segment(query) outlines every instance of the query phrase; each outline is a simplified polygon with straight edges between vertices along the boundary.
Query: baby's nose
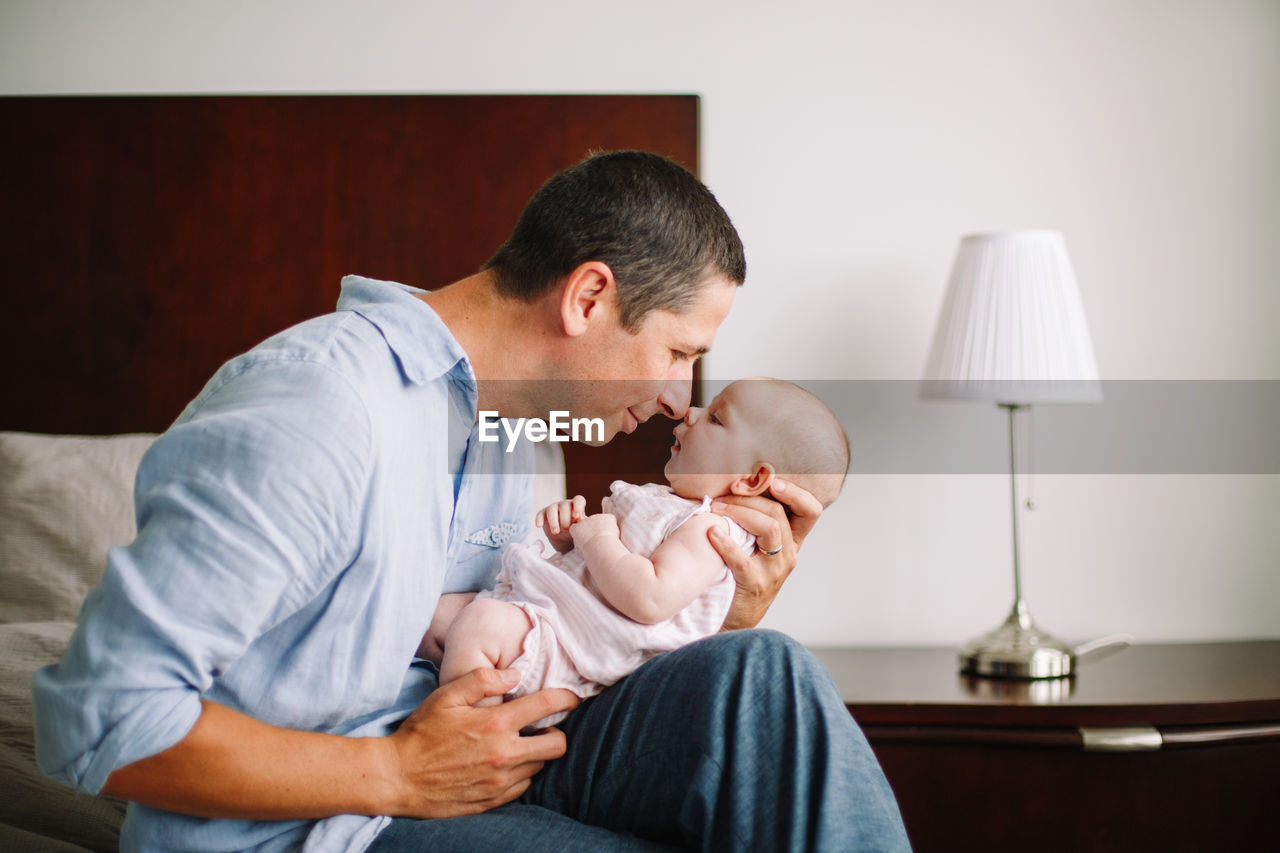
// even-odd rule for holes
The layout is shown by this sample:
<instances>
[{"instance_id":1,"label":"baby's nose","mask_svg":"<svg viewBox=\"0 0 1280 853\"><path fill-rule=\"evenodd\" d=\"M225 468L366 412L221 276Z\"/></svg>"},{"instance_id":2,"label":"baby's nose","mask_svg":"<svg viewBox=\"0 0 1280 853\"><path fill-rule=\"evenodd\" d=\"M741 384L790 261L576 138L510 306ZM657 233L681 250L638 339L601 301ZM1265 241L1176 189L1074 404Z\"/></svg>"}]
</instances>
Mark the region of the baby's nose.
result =
<instances>
[{"instance_id":1,"label":"baby's nose","mask_svg":"<svg viewBox=\"0 0 1280 853\"><path fill-rule=\"evenodd\" d=\"M703 408L691 406L688 410L684 419L687 424L691 426L700 419L704 410Z\"/></svg>"}]
</instances>

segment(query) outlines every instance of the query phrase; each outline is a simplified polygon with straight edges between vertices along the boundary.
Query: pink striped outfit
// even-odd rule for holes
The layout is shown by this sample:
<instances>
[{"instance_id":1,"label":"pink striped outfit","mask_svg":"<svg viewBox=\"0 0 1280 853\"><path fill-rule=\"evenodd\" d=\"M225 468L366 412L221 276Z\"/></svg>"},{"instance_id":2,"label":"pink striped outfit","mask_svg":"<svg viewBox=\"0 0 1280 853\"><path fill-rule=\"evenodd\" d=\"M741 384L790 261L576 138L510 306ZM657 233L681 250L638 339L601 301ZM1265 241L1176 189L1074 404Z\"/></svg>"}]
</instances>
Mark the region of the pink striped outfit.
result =
<instances>
[{"instance_id":1,"label":"pink striped outfit","mask_svg":"<svg viewBox=\"0 0 1280 853\"><path fill-rule=\"evenodd\" d=\"M696 599L670 619L653 625L640 624L616 611L596 590L577 550L543 557L537 547L514 542L503 551L503 566L494 589L481 594L521 606L533 625L523 642L522 653L511 666L523 675L509 699L547 687L563 687L586 699L619 680L653 657L719 631L736 590L733 577L728 568ZM613 512L617 518L622 542L633 553L648 556L678 527L696 514L710 512L710 497L700 503L674 495L669 486L654 484L639 486L616 480L611 486ZM730 519L722 518L732 539L746 550L754 549L756 538ZM537 722L534 727L550 726L566 715L558 714Z\"/></svg>"}]
</instances>

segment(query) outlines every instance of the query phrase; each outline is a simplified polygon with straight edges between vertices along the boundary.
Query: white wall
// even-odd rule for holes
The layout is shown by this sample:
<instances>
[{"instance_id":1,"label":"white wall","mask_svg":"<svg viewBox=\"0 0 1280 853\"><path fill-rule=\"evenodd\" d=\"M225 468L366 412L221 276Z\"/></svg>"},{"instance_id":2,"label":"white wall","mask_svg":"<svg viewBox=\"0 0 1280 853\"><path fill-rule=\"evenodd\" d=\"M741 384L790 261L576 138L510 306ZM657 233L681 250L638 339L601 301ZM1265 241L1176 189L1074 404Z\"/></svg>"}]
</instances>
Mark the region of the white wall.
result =
<instances>
[{"instance_id":1,"label":"white wall","mask_svg":"<svg viewBox=\"0 0 1280 853\"><path fill-rule=\"evenodd\" d=\"M907 0L794 0L788 3L653 1L619 7L593 0L454 2L230 2L7 0L0 6L0 91L10 93L239 92L692 92L702 95L703 175L734 218L748 247L749 279L707 365L713 378L764 373L792 378L917 379L958 235L978 229L1037 226L1064 230L1079 279L1101 371L1107 379L1280 379L1280 5L1272 0ZM1040 476L1035 486L1041 509L1027 519L1025 588L1043 625L1073 640L1122 629L1143 640L1280 636L1280 476ZM1009 599L1007 481L999 476L884 475L856 477L819 527L767 623L811 643L954 644L997 623Z\"/></svg>"}]
</instances>

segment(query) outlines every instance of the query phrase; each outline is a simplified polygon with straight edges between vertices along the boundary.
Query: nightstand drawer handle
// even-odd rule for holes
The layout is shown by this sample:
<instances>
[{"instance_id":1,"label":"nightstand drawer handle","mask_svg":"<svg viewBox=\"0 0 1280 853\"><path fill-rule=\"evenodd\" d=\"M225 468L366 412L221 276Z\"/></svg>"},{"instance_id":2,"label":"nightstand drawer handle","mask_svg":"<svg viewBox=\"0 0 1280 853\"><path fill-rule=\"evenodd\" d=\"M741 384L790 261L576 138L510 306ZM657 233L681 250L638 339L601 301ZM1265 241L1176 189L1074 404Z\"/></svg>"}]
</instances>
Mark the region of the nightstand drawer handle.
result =
<instances>
[{"instance_id":1,"label":"nightstand drawer handle","mask_svg":"<svg viewBox=\"0 0 1280 853\"><path fill-rule=\"evenodd\" d=\"M1118 752L1159 750L1163 742L1160 732L1154 727L1142 726L1140 727L1079 727L1084 749L1088 751L1101 751Z\"/></svg>"}]
</instances>

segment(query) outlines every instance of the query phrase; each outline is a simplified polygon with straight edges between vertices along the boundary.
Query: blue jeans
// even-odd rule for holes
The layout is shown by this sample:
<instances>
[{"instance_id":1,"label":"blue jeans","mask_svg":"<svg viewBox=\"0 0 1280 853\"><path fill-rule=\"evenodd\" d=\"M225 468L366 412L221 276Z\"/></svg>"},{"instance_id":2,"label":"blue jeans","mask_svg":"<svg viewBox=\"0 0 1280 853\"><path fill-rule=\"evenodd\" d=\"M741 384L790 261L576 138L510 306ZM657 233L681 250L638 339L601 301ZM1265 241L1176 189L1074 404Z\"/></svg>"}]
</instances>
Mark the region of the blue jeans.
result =
<instances>
[{"instance_id":1,"label":"blue jeans","mask_svg":"<svg viewBox=\"0 0 1280 853\"><path fill-rule=\"evenodd\" d=\"M725 851L899 851L910 849L894 796L864 736L853 721L823 666L800 645L781 634L758 630L721 634L656 658L619 683L581 705L562 725L569 746L566 756L547 765L519 801L478 816L436 820L397 819L374 841L371 852L496 850L569 851L687 849Z\"/></svg>"}]
</instances>

